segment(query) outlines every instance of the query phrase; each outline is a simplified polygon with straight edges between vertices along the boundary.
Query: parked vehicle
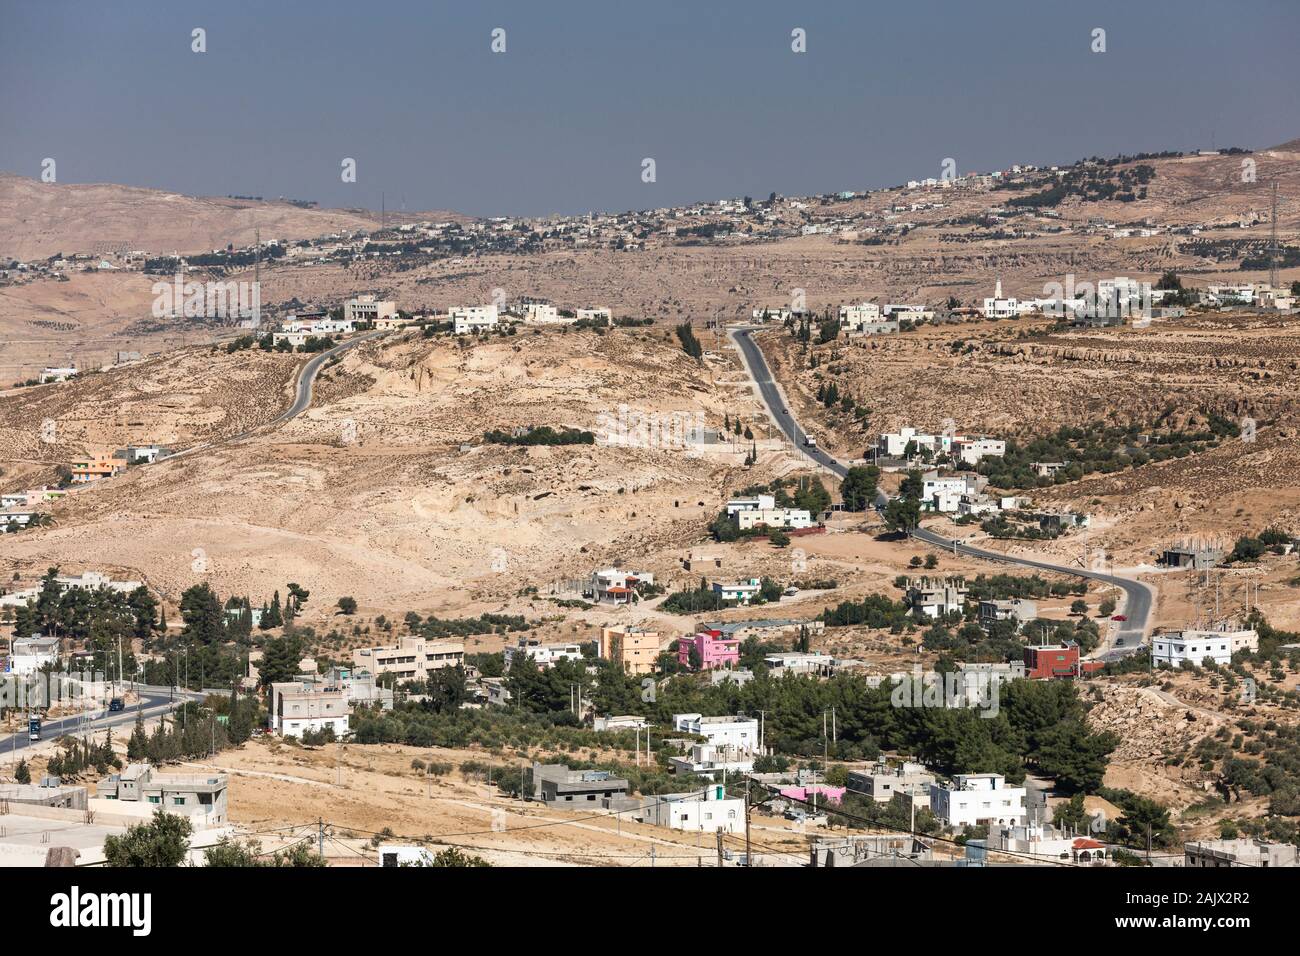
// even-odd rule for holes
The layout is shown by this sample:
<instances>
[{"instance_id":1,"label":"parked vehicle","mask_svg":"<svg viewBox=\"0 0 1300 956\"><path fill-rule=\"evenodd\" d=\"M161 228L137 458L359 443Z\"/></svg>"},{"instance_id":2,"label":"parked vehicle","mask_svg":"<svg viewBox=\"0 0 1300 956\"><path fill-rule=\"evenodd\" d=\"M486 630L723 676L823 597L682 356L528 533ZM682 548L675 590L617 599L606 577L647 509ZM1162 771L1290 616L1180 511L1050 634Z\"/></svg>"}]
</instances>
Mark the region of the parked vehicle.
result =
<instances>
[{"instance_id":1,"label":"parked vehicle","mask_svg":"<svg viewBox=\"0 0 1300 956\"><path fill-rule=\"evenodd\" d=\"M815 437L811 435L805 435L804 442L805 447L811 447L815 448L817 445Z\"/></svg>"},{"instance_id":2,"label":"parked vehicle","mask_svg":"<svg viewBox=\"0 0 1300 956\"><path fill-rule=\"evenodd\" d=\"M34 717L29 719L29 741L39 741L41 738L41 722L40 718Z\"/></svg>"},{"instance_id":3,"label":"parked vehicle","mask_svg":"<svg viewBox=\"0 0 1300 956\"><path fill-rule=\"evenodd\" d=\"M110 700L108 709L110 713L123 711L125 709L125 705L123 699L115 697Z\"/></svg>"},{"instance_id":4,"label":"parked vehicle","mask_svg":"<svg viewBox=\"0 0 1300 956\"><path fill-rule=\"evenodd\" d=\"M1128 618L1124 615L1120 614L1121 615L1115 615L1112 617L1112 621L1121 622L1126 622Z\"/></svg>"}]
</instances>

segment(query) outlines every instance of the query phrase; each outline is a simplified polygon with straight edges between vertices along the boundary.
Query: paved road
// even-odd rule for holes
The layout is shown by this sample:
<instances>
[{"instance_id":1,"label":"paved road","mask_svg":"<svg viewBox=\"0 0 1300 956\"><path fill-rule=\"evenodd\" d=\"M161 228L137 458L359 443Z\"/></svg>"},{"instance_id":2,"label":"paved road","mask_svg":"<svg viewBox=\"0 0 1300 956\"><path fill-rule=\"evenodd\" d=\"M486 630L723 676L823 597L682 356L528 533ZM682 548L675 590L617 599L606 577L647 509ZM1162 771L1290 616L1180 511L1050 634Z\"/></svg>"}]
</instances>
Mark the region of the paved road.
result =
<instances>
[{"instance_id":1,"label":"paved road","mask_svg":"<svg viewBox=\"0 0 1300 956\"><path fill-rule=\"evenodd\" d=\"M927 543L973 557L1086 578L1115 586L1125 594L1123 610L1127 620L1113 637L1123 641L1123 646L1107 646L1090 656L1103 660L1115 660L1134 652L1147 631L1154 602L1154 589L1142 582L1120 576L999 553L957 543L924 528L917 528L911 536ZM772 417L781 430L803 454L840 477L846 474L848 466L822 449L806 447L803 443L804 433L791 413L752 334L759 326L738 326L728 332L737 345L745 365ZM883 492L876 503L884 505Z\"/></svg>"},{"instance_id":2,"label":"paved road","mask_svg":"<svg viewBox=\"0 0 1300 956\"><path fill-rule=\"evenodd\" d=\"M204 695L198 692L177 690L173 699L171 687L140 686L140 704L112 714L105 709L99 711L90 721L74 716L44 722L41 731L42 741L56 740L64 734L99 733L108 728L134 724L139 716L149 719L169 713L186 700L202 700ZM0 760L11 753L18 753L39 743L28 739L26 730L16 734L0 738Z\"/></svg>"},{"instance_id":3,"label":"paved road","mask_svg":"<svg viewBox=\"0 0 1300 956\"><path fill-rule=\"evenodd\" d=\"M805 434L789 411L779 387L772 378L770 370L760 349L752 337L752 330L760 327L743 326L730 329L729 334L738 347L751 378L755 382L772 418L779 428L803 454L841 478L847 474L848 466L821 448L804 446Z\"/></svg>"},{"instance_id":4,"label":"paved road","mask_svg":"<svg viewBox=\"0 0 1300 956\"><path fill-rule=\"evenodd\" d=\"M331 348L316 355L303 366L298 378L296 396L294 401L288 409L269 424L276 425L292 419L307 409L311 405L314 382L323 365L335 356L343 353L365 342L385 334L386 330L378 330L365 333ZM237 437L244 437L247 432Z\"/></svg>"},{"instance_id":5,"label":"paved road","mask_svg":"<svg viewBox=\"0 0 1300 956\"><path fill-rule=\"evenodd\" d=\"M245 439L264 428L281 424L298 416L311 405L315 380L323 366L332 358L375 338L385 334L387 330L377 330L360 335L313 356L300 370L296 383L295 397L289 408L271 421L228 437L189 447L157 461L168 461L228 442L236 442Z\"/></svg>"},{"instance_id":6,"label":"paved road","mask_svg":"<svg viewBox=\"0 0 1300 956\"><path fill-rule=\"evenodd\" d=\"M1154 589L1142 582L1104 572L1094 571L985 550L958 542L954 545L954 539L941 536L926 528L918 528L912 533L914 538L958 554L1077 576L1115 586L1126 595L1122 610L1127 619L1114 634L1115 639L1124 641L1122 646L1112 646L1090 656L1103 660L1115 660L1134 652L1146 632L1153 605Z\"/></svg>"}]
</instances>

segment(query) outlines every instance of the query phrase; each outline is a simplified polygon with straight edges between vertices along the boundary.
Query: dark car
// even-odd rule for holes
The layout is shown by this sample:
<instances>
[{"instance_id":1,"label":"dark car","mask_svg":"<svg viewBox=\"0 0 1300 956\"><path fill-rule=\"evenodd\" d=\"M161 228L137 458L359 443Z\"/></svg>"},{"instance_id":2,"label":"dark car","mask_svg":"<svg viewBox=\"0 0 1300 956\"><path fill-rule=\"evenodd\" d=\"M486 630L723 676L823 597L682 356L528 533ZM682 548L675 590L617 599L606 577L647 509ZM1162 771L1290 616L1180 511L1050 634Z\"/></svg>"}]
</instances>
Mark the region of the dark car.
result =
<instances>
[{"instance_id":1,"label":"dark car","mask_svg":"<svg viewBox=\"0 0 1300 956\"><path fill-rule=\"evenodd\" d=\"M119 712L125 709L124 701L120 698L112 698L109 703L109 707L108 708L109 712Z\"/></svg>"}]
</instances>

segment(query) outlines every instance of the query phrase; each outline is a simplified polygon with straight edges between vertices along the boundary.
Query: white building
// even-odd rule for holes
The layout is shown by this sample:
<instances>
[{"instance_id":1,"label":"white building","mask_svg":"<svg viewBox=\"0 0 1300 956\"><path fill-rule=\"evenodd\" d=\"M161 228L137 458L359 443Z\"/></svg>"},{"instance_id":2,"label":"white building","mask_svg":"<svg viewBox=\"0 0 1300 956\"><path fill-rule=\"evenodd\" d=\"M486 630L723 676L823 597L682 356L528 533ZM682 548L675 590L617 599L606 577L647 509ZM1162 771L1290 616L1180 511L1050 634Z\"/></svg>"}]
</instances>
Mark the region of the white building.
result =
<instances>
[{"instance_id":1,"label":"white building","mask_svg":"<svg viewBox=\"0 0 1300 956\"><path fill-rule=\"evenodd\" d=\"M282 323L282 331L290 333L302 333L308 336L321 337L327 335L347 334L355 330L353 320L336 320L325 317L297 318L291 316Z\"/></svg>"},{"instance_id":2,"label":"white building","mask_svg":"<svg viewBox=\"0 0 1300 956\"><path fill-rule=\"evenodd\" d=\"M308 732L317 733L331 728L337 737L344 737L349 731L349 704L346 691L341 687L330 687L310 681L273 682L270 691L270 727L276 735L299 737Z\"/></svg>"},{"instance_id":3,"label":"white building","mask_svg":"<svg viewBox=\"0 0 1300 956\"><path fill-rule=\"evenodd\" d=\"M550 324L571 323L577 319L562 318L556 306L548 303L530 302L523 306L522 313L525 324Z\"/></svg>"},{"instance_id":4,"label":"white building","mask_svg":"<svg viewBox=\"0 0 1300 956\"><path fill-rule=\"evenodd\" d=\"M1026 311L1015 297L1003 297L1001 282L999 278L996 283L994 297L985 297L982 311L985 318L991 319L1016 317Z\"/></svg>"},{"instance_id":5,"label":"white building","mask_svg":"<svg viewBox=\"0 0 1300 956\"><path fill-rule=\"evenodd\" d=\"M1253 652L1258 650L1258 633L1253 629L1235 629L1223 624L1220 628L1203 630L1193 629L1155 634L1152 638L1152 658L1155 665L1165 663L1176 668L1186 661L1199 667L1208 657L1219 665L1230 665L1233 654L1242 650Z\"/></svg>"},{"instance_id":6,"label":"white building","mask_svg":"<svg viewBox=\"0 0 1300 956\"><path fill-rule=\"evenodd\" d=\"M829 672L835 664L835 659L832 655L821 652L783 652L765 655L764 662L774 678L779 678L785 674L824 674Z\"/></svg>"},{"instance_id":7,"label":"white building","mask_svg":"<svg viewBox=\"0 0 1300 956\"><path fill-rule=\"evenodd\" d=\"M726 512L728 516L734 516L739 512L749 510L771 510L775 508L775 496L760 494L753 497L730 499L726 504Z\"/></svg>"},{"instance_id":8,"label":"white building","mask_svg":"<svg viewBox=\"0 0 1300 956\"><path fill-rule=\"evenodd\" d=\"M1206 293L1214 305L1253 305L1256 300L1256 286L1250 282L1240 284L1233 284L1211 285L1207 287Z\"/></svg>"},{"instance_id":9,"label":"white building","mask_svg":"<svg viewBox=\"0 0 1300 956\"><path fill-rule=\"evenodd\" d=\"M840 307L838 315L840 322L851 330L858 329L865 325L877 322L881 319L881 308L873 303L865 302L859 304Z\"/></svg>"},{"instance_id":10,"label":"white building","mask_svg":"<svg viewBox=\"0 0 1300 956\"><path fill-rule=\"evenodd\" d=\"M900 304L886 304L882 309L882 316L899 322L906 321L916 322L933 321L935 317L935 311L922 305Z\"/></svg>"},{"instance_id":11,"label":"white building","mask_svg":"<svg viewBox=\"0 0 1300 956\"><path fill-rule=\"evenodd\" d=\"M612 322L612 312L609 308L601 307L595 307L591 308L580 308L576 310L576 320L581 321L585 320L593 322L598 322L602 320L607 323Z\"/></svg>"},{"instance_id":12,"label":"white building","mask_svg":"<svg viewBox=\"0 0 1300 956\"><path fill-rule=\"evenodd\" d=\"M498 327L498 307L494 304L483 306L459 307L452 308L449 313L455 334L462 334L494 328Z\"/></svg>"},{"instance_id":13,"label":"white building","mask_svg":"<svg viewBox=\"0 0 1300 956\"><path fill-rule=\"evenodd\" d=\"M956 511L959 517L970 515L977 516L995 513L1000 510L1000 501L982 494L976 495L963 495L958 499Z\"/></svg>"},{"instance_id":14,"label":"white building","mask_svg":"<svg viewBox=\"0 0 1300 956\"><path fill-rule=\"evenodd\" d=\"M972 473L942 475L937 471L930 471L922 476L923 485L921 498L922 504L927 505L937 511L945 513L956 513L961 496L978 494L987 484L987 479Z\"/></svg>"},{"instance_id":15,"label":"white building","mask_svg":"<svg viewBox=\"0 0 1300 956\"><path fill-rule=\"evenodd\" d=\"M385 844L378 848L379 863L383 867L432 867L434 859L434 853L429 848L412 845L395 845Z\"/></svg>"},{"instance_id":16,"label":"white building","mask_svg":"<svg viewBox=\"0 0 1300 956\"><path fill-rule=\"evenodd\" d=\"M741 798L727 798L723 784L709 786L702 792L663 795L645 798L648 802L641 811L642 819L647 823L683 830L736 833L745 831L745 800Z\"/></svg>"},{"instance_id":17,"label":"white building","mask_svg":"<svg viewBox=\"0 0 1300 956\"><path fill-rule=\"evenodd\" d=\"M298 348L305 345L307 338L316 336L314 332L301 331L273 332L272 337L272 345L280 345L283 341L294 348Z\"/></svg>"},{"instance_id":18,"label":"white building","mask_svg":"<svg viewBox=\"0 0 1300 956\"><path fill-rule=\"evenodd\" d=\"M904 426L895 433L881 433L878 439L877 450L879 456L894 458L902 457L910 444L914 454L926 450L936 453L948 453L951 449L953 436L941 434L930 434L922 433L910 426Z\"/></svg>"},{"instance_id":19,"label":"white building","mask_svg":"<svg viewBox=\"0 0 1300 956\"><path fill-rule=\"evenodd\" d=\"M596 601L617 604L626 604L631 602L636 586L641 583L654 584L654 573L638 571L625 572L615 567L596 571L592 576L590 584L591 592Z\"/></svg>"},{"instance_id":20,"label":"white building","mask_svg":"<svg viewBox=\"0 0 1300 956\"><path fill-rule=\"evenodd\" d=\"M1029 823L1022 825L1006 825L994 824L989 827L988 844L989 850L1000 850L1038 858L1045 863L1063 861L1086 865L1097 865L1105 862L1109 854L1104 844L1088 836L1065 832L1050 824Z\"/></svg>"},{"instance_id":21,"label":"white building","mask_svg":"<svg viewBox=\"0 0 1300 956\"><path fill-rule=\"evenodd\" d=\"M984 437L959 437L953 441L953 451L958 460L966 464L975 465L984 457L1004 457L1006 450L1006 441Z\"/></svg>"},{"instance_id":22,"label":"white building","mask_svg":"<svg viewBox=\"0 0 1300 956\"><path fill-rule=\"evenodd\" d=\"M802 509L781 508L753 509L742 510L736 513L737 523L740 530L749 530L759 526L765 526L769 528L778 528L799 529L812 527L813 522L810 512Z\"/></svg>"},{"instance_id":23,"label":"white building","mask_svg":"<svg viewBox=\"0 0 1300 956\"><path fill-rule=\"evenodd\" d=\"M29 675L37 672L46 664L56 664L59 660L60 638L54 637L33 636L26 638L14 638L11 643L10 654L5 672L16 675Z\"/></svg>"},{"instance_id":24,"label":"white building","mask_svg":"<svg viewBox=\"0 0 1300 956\"><path fill-rule=\"evenodd\" d=\"M726 774L740 774L753 772L755 755L753 750L746 748L717 747L710 744L697 744L692 747L687 755L670 757L672 772L678 774L693 774L711 779L717 779Z\"/></svg>"},{"instance_id":25,"label":"white building","mask_svg":"<svg viewBox=\"0 0 1300 956\"><path fill-rule=\"evenodd\" d=\"M725 601L735 601L740 604L746 606L758 595L761 589L761 583L759 579L753 578L746 581L731 583L715 582L711 585L713 592L718 595Z\"/></svg>"},{"instance_id":26,"label":"white building","mask_svg":"<svg viewBox=\"0 0 1300 956\"><path fill-rule=\"evenodd\" d=\"M561 660L581 660L583 656L580 643L559 643L545 644L534 638L520 638L515 646L506 646L503 651L505 668L509 669L516 655L522 654L533 660L539 669L546 670Z\"/></svg>"},{"instance_id":27,"label":"white building","mask_svg":"<svg viewBox=\"0 0 1300 956\"><path fill-rule=\"evenodd\" d=\"M62 588L81 588L92 590L103 588L121 593L129 593L142 586L142 582L137 580L129 580L115 581L108 575L93 571L88 571L78 575L58 575L55 580Z\"/></svg>"},{"instance_id":28,"label":"white building","mask_svg":"<svg viewBox=\"0 0 1300 956\"><path fill-rule=\"evenodd\" d=\"M738 751L744 750L761 752L760 727L757 719L739 716L724 716L706 717L696 713L673 715L674 730L703 736L707 743L715 747Z\"/></svg>"},{"instance_id":29,"label":"white building","mask_svg":"<svg viewBox=\"0 0 1300 956\"><path fill-rule=\"evenodd\" d=\"M79 373L76 365L67 367L47 367L43 369L40 378L41 384L52 382L62 382L74 377Z\"/></svg>"},{"instance_id":30,"label":"white building","mask_svg":"<svg viewBox=\"0 0 1300 956\"><path fill-rule=\"evenodd\" d=\"M1026 792L1025 787L1007 787L1003 775L994 773L955 775L951 785L932 784L930 788L930 809L944 826L956 828L986 824L1025 824L1027 817L1025 804Z\"/></svg>"}]
</instances>

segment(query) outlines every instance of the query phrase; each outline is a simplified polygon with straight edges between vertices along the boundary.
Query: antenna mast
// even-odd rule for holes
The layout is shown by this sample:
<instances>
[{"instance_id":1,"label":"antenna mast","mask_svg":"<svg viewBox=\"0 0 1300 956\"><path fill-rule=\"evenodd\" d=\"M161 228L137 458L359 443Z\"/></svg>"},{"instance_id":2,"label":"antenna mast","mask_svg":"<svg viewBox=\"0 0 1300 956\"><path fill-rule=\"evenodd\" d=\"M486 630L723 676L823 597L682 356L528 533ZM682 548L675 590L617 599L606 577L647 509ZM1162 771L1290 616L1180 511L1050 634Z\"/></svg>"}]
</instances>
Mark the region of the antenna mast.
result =
<instances>
[{"instance_id":1,"label":"antenna mast","mask_svg":"<svg viewBox=\"0 0 1300 956\"><path fill-rule=\"evenodd\" d=\"M1270 285L1273 289L1277 289L1279 281L1278 272L1278 244L1277 231L1278 209L1278 184L1275 177L1272 183L1271 210L1271 230L1269 255Z\"/></svg>"}]
</instances>

